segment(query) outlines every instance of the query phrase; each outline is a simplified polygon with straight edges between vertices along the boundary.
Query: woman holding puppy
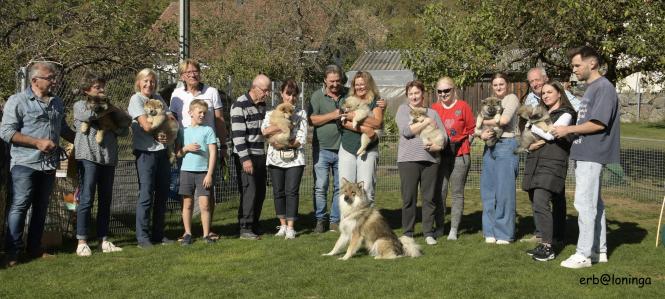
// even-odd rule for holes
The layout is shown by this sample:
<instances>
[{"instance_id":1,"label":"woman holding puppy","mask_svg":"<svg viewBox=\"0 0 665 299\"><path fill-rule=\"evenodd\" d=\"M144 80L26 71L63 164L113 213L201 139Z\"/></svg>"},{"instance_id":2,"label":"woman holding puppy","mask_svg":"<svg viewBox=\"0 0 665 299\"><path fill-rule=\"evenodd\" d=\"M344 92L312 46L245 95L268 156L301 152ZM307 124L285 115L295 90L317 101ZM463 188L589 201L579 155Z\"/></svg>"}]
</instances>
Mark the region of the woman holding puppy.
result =
<instances>
[{"instance_id":1,"label":"woman holding puppy","mask_svg":"<svg viewBox=\"0 0 665 299\"><path fill-rule=\"evenodd\" d=\"M488 127L499 126L504 130L494 147L485 146L484 150L480 182L481 196L483 207L482 223L485 242L503 245L508 244L514 240L515 225L516 178L518 171L519 157L513 153L518 144L516 138L518 117L517 112L519 105L519 101L516 95L508 92L508 85L509 81L506 75L502 73L498 73L493 76L492 85L494 96L500 99L503 111L498 122L493 119L483 121L483 125ZM495 136L491 128L482 131L480 138L485 141Z\"/></svg>"},{"instance_id":2,"label":"woman holding puppy","mask_svg":"<svg viewBox=\"0 0 665 299\"><path fill-rule=\"evenodd\" d=\"M531 200L536 228L542 235L542 242L527 252L534 260L547 261L555 258L555 251L553 247L554 240L563 241L565 231L566 217L565 180L568 167L568 158L570 153L571 141L567 138L555 138L549 132L545 132L533 124L529 130L543 139L530 146L525 165L524 178L522 184L522 189L527 191ZM554 126L567 126L576 122L576 113L567 96L563 85L557 82L543 84L542 91L542 96L539 104L547 108Z\"/></svg>"},{"instance_id":3,"label":"woman holding puppy","mask_svg":"<svg viewBox=\"0 0 665 299\"><path fill-rule=\"evenodd\" d=\"M298 215L299 197L299 190L305 164L305 155L304 148L307 136L307 115L304 110L296 108L291 118L293 126L290 133L289 144L286 148L276 144L269 144L266 159L266 165L269 170L272 183L276 214L280 221L280 225L275 236L287 239L294 239L296 235L294 223ZM282 102L295 106L297 97L300 91L296 82L289 78L280 87ZM262 134L267 138L275 134L281 133L281 129L270 123L270 118L273 111L268 111L261 127Z\"/></svg>"},{"instance_id":4,"label":"woman holding puppy","mask_svg":"<svg viewBox=\"0 0 665 299\"><path fill-rule=\"evenodd\" d=\"M99 128L97 120L102 116L89 108L86 104L94 98L106 98L105 91L106 79L87 72L81 80L79 89L83 94L83 98L75 103L73 107L74 113L74 124L76 128L76 134L74 144L79 176L80 195L77 211L76 236L78 240L76 255L86 257L93 253L87 243L89 237L92 207L96 191L98 201L96 233L100 243L99 248L104 253L123 251L107 239L110 219L110 211L114 179L114 174L118 159L118 147L117 136L125 136L129 133L127 127L116 130L106 130L100 143L95 139ZM86 133L81 128L85 124L89 124Z\"/></svg>"},{"instance_id":5,"label":"woman holding puppy","mask_svg":"<svg viewBox=\"0 0 665 299\"><path fill-rule=\"evenodd\" d=\"M426 109L427 117L425 121L412 124L410 114L413 109L423 107L425 87L421 81L416 80L409 82L406 86L406 91L408 102L400 105L396 114L396 122L399 130L398 163L401 185L401 191L403 203L402 212L402 225L405 236L413 237L416 218L418 190L419 184L423 200L422 207L422 220L423 234L428 245L433 245L437 244L434 225L437 218L442 219L442 209L440 197L442 176L440 164L442 147L436 144L424 143L418 136L427 126L435 126L444 137L444 147L448 139L443 124L435 111L430 109Z\"/></svg>"},{"instance_id":6,"label":"woman holding puppy","mask_svg":"<svg viewBox=\"0 0 665 299\"><path fill-rule=\"evenodd\" d=\"M475 120L470 106L464 101L457 99L455 82L449 77L441 77L436 84L437 102L431 106L440 117L450 141L444 150L441 160L441 165L443 173L442 191L442 204L444 212L440 215L445 216L445 210L447 194L450 186L452 195L451 212L451 227L448 236L448 240L456 240L464 205L464 189L470 167L470 139L474 135ZM437 227L443 234L443 216L437 223Z\"/></svg>"},{"instance_id":7,"label":"woman holding puppy","mask_svg":"<svg viewBox=\"0 0 665 299\"><path fill-rule=\"evenodd\" d=\"M136 165L139 182L139 196L137 201L136 220L136 236L139 248L150 248L155 243L167 244L174 242L164 237L164 231L166 204L169 191L171 165L169 161L169 153L167 153L166 136L153 136L151 126L143 106L151 99L162 101L163 107L168 107L163 99L155 92L157 87L157 75L152 69L143 69L136 74L135 87L136 92L130 99L128 111L133 120L131 127L132 131L133 152L136 159ZM168 111L169 117L174 118ZM152 209L152 222L150 219Z\"/></svg>"},{"instance_id":8,"label":"woman holding puppy","mask_svg":"<svg viewBox=\"0 0 665 299\"><path fill-rule=\"evenodd\" d=\"M383 116L386 105L385 101L380 98L376 85L371 74L365 71L358 71L351 81L351 88L349 92L349 97L354 96L367 103L371 112L369 116L362 121L358 128L353 127L352 121L355 113L350 111L342 122L341 141L339 152L339 174L340 186L342 178L346 178L350 182L364 182L364 188L369 198L373 203L375 198L376 172L376 166L378 162L378 137L375 131L382 128L383 124ZM361 136L364 132L371 140L365 154L361 155L356 154L361 145ZM341 108L344 104L345 98L338 103Z\"/></svg>"}]
</instances>

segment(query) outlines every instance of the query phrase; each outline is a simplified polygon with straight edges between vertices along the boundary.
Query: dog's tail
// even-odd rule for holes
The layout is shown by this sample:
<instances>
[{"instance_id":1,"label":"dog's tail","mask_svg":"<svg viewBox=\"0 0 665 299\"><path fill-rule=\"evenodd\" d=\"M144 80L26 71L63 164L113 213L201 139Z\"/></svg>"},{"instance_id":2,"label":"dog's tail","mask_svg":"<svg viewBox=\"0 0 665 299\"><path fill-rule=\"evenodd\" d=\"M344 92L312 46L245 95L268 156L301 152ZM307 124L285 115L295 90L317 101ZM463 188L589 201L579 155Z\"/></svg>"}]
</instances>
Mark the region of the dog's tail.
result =
<instances>
[{"instance_id":1,"label":"dog's tail","mask_svg":"<svg viewBox=\"0 0 665 299\"><path fill-rule=\"evenodd\" d=\"M420 248L420 247L415 241L413 238L406 236L401 236L399 239L403 247L404 252L404 256L414 257L418 257L422 255Z\"/></svg>"}]
</instances>

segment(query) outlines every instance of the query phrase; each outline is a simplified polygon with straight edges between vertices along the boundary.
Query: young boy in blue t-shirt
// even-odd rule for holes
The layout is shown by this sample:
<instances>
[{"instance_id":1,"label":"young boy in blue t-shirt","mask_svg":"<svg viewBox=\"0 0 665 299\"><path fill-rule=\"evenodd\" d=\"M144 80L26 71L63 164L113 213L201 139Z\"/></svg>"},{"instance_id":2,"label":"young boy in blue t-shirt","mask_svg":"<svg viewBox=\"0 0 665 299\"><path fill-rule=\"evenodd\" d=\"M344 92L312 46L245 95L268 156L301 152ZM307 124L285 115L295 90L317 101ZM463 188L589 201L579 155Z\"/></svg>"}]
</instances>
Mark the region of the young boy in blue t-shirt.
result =
<instances>
[{"instance_id":1,"label":"young boy in blue t-shirt","mask_svg":"<svg viewBox=\"0 0 665 299\"><path fill-rule=\"evenodd\" d=\"M194 194L198 194L204 240L209 244L215 241L209 237L211 224L210 201L211 190L214 186L213 177L217 156L217 149L215 133L212 128L203 124L205 116L209 108L205 101L196 99L189 104L189 114L191 118L191 125L184 129L182 146L177 155L183 158L181 168L179 194L183 196L183 203L182 218L185 231L181 245L192 245L191 220Z\"/></svg>"}]
</instances>

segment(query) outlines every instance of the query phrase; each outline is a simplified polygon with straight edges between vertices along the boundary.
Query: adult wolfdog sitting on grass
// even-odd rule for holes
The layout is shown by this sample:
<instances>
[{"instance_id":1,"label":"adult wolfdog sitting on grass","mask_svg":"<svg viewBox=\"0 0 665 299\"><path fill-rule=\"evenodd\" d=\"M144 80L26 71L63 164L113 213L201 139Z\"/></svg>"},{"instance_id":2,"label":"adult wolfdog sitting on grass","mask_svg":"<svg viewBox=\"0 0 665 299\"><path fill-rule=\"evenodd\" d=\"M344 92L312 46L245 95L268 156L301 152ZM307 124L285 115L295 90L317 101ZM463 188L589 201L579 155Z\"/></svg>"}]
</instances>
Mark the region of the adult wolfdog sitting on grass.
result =
<instances>
[{"instance_id":1,"label":"adult wolfdog sitting on grass","mask_svg":"<svg viewBox=\"0 0 665 299\"><path fill-rule=\"evenodd\" d=\"M392 259L403 256L417 257L421 255L420 247L411 237L403 236L398 239L378 210L371 206L371 202L367 198L363 188L364 182L352 183L342 177L342 184L340 190L340 201L341 221L339 226L340 236L332 250L328 253L324 254L329 256L339 254L348 243L346 254L339 259L347 260L355 254L363 244L372 256L376 259Z\"/></svg>"}]
</instances>

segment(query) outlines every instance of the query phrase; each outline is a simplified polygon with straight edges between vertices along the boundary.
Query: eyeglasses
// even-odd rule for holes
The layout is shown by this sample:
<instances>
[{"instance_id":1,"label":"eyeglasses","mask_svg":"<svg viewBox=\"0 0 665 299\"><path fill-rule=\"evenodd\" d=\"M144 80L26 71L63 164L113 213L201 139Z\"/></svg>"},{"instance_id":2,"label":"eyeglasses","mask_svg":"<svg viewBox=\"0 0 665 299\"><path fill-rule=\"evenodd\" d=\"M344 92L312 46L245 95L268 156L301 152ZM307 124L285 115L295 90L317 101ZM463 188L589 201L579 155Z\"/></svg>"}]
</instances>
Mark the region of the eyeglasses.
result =
<instances>
[{"instance_id":1,"label":"eyeglasses","mask_svg":"<svg viewBox=\"0 0 665 299\"><path fill-rule=\"evenodd\" d=\"M49 81L54 82L56 81L56 77L54 76L42 77L44 76L35 76L37 77L33 77L35 78Z\"/></svg>"},{"instance_id":2,"label":"eyeglasses","mask_svg":"<svg viewBox=\"0 0 665 299\"><path fill-rule=\"evenodd\" d=\"M449 88L445 89L437 89L437 93L440 94L446 94L450 93L453 89L454 88Z\"/></svg>"},{"instance_id":3,"label":"eyeglasses","mask_svg":"<svg viewBox=\"0 0 665 299\"><path fill-rule=\"evenodd\" d=\"M269 87L265 89L264 89L260 87L256 86L256 88L257 88L261 91L265 93L270 93L271 91L270 87Z\"/></svg>"},{"instance_id":4,"label":"eyeglasses","mask_svg":"<svg viewBox=\"0 0 665 299\"><path fill-rule=\"evenodd\" d=\"M191 70L193 71L189 71L183 72L183 75L187 75L191 76L200 74L200 71L198 70Z\"/></svg>"}]
</instances>

